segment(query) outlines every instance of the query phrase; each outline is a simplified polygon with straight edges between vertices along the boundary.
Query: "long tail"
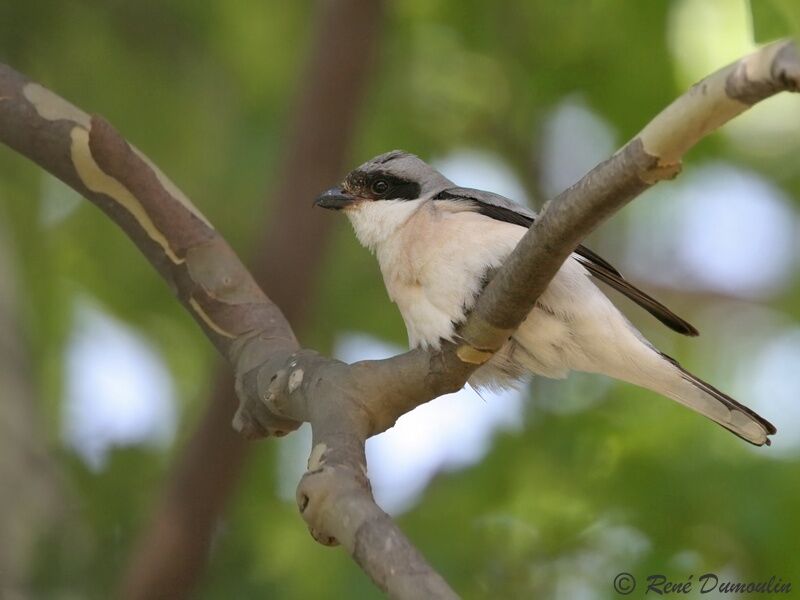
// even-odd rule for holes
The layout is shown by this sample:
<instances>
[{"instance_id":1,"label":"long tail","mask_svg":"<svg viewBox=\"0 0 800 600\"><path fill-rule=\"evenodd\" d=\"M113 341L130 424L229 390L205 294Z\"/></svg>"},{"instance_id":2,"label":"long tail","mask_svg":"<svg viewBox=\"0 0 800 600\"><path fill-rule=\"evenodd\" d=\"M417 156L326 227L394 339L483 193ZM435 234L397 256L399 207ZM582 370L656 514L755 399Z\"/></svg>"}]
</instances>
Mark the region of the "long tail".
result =
<instances>
[{"instance_id":1,"label":"long tail","mask_svg":"<svg viewBox=\"0 0 800 600\"><path fill-rule=\"evenodd\" d=\"M687 371L676 361L655 349L592 283L583 273L577 273L566 263L526 320L513 335L513 344L506 345L511 351L510 363L541 376L557 378L562 377L570 370L599 373L655 391L707 417L746 441L759 446L770 443L769 436L776 433L776 428L758 414Z\"/></svg>"},{"instance_id":2,"label":"long tail","mask_svg":"<svg viewBox=\"0 0 800 600\"><path fill-rule=\"evenodd\" d=\"M755 412L716 388L685 370L679 363L670 357L660 353L658 354L664 360L658 376L646 382L634 382L666 396L703 415L750 443L758 446L771 444L768 436L776 433L775 426Z\"/></svg>"}]
</instances>

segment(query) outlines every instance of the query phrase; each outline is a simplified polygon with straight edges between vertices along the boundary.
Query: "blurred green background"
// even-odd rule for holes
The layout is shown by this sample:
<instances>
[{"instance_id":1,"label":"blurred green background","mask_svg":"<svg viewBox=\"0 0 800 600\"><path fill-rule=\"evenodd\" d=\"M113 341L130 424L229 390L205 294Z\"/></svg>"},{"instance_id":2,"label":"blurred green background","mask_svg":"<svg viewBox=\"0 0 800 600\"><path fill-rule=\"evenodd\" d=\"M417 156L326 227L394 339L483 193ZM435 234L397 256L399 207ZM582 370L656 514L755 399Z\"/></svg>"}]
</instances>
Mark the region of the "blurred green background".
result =
<instances>
[{"instance_id":1,"label":"blurred green background","mask_svg":"<svg viewBox=\"0 0 800 600\"><path fill-rule=\"evenodd\" d=\"M779 427L774 447L755 449L691 412L651 393L596 377L574 376L565 382L535 381L520 394L443 403L396 433L392 445L371 444L370 464L378 497L443 576L466 598L614 598L613 575L663 573L679 580L711 571L731 580L768 580L772 574L800 586L800 260L800 98L771 98L699 145L687 158L683 176L652 190L593 235L589 245L701 329L700 339L681 339L622 299L619 304L646 335L691 370L759 411ZM216 360L214 350L136 249L95 207L5 147L0 150L0 477L0 591L36 598L106 598L117 587L138 537L206 404ZM691 83L753 49L751 11L739 0L529 2L524 0L402 0L387 3L378 52L343 173L377 153L401 147L437 164L459 184L492 189L538 206L622 144ZM0 59L90 112L101 113L168 173L244 257L253 254L272 216L271 199L319 10L334 2L160 2L14 0L0 3ZM286 440L259 442L224 516L217 522L197 598L375 598L381 595L342 550L322 548L310 538L291 497L309 445L302 431ZM320 259L308 313L296 327L303 345L351 359L403 349L406 342L402 321L386 296L375 261L357 244L344 219L327 213L335 234ZM291 198L309 209L312 197Z\"/></svg>"}]
</instances>

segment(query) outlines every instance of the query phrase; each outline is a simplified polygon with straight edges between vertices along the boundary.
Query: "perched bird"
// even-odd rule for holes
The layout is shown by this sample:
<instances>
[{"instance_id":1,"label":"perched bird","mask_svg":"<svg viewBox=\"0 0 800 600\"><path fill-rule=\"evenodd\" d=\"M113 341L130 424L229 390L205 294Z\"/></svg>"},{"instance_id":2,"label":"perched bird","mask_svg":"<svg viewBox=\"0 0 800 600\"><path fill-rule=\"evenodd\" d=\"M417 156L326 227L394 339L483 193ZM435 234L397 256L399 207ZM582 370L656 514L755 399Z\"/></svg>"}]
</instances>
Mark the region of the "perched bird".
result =
<instances>
[{"instance_id":1,"label":"perched bird","mask_svg":"<svg viewBox=\"0 0 800 600\"><path fill-rule=\"evenodd\" d=\"M416 156L397 150L375 157L349 173L341 185L331 188L316 199L316 206L345 211L360 242L377 256L388 294L403 316L411 347L439 347L442 340L452 340L493 272L502 264L536 218L536 213L499 195L489 192L459 187ZM495 388L511 386L528 373L562 379L572 370L599 373L655 391L694 410L754 445L769 444L776 427L753 411L685 370L673 359L657 350L617 309L591 278L600 280L633 300L670 328L685 335L697 336L697 330L656 300L630 283L611 265L585 246L579 246L561 268L510 340L470 377L470 385Z\"/></svg>"}]
</instances>

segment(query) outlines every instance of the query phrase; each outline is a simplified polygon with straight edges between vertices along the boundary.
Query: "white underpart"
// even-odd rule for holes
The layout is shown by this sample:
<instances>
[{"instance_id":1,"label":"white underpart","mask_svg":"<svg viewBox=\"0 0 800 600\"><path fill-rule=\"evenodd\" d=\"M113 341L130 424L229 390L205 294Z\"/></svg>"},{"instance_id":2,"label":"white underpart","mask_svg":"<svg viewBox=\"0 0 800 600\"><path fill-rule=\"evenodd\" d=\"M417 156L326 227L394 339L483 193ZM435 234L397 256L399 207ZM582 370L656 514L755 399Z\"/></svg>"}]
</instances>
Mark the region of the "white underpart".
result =
<instances>
[{"instance_id":1,"label":"white underpart","mask_svg":"<svg viewBox=\"0 0 800 600\"><path fill-rule=\"evenodd\" d=\"M527 230L471 211L465 202L425 200L405 201L362 201L346 211L361 243L376 254L390 299L397 304L406 325L411 347L439 347L441 339L452 339L457 325L473 305L488 270L499 267ZM678 368L652 347L590 279L587 271L575 260L566 261L536 305L505 346L470 378L470 384L494 388L512 386L528 372L552 378L564 378L570 370L600 373L657 391L715 420L757 444L767 439L763 427L749 416L737 410L733 410L685 379Z\"/></svg>"}]
</instances>

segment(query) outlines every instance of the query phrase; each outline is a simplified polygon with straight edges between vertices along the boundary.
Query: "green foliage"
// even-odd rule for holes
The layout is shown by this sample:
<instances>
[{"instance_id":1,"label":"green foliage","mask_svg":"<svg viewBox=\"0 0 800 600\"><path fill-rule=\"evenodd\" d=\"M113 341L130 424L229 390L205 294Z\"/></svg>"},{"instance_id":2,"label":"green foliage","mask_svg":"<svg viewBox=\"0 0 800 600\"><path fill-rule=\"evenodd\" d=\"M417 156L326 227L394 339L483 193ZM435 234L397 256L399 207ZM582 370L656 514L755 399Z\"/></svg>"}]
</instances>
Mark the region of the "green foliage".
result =
<instances>
[{"instance_id":1,"label":"green foliage","mask_svg":"<svg viewBox=\"0 0 800 600\"><path fill-rule=\"evenodd\" d=\"M725 569L751 579L800 573L798 456L756 451L697 416L641 390L614 384L599 402L579 410L559 411L553 407L569 402L564 381L535 385L522 433L500 435L480 465L437 475L416 507L400 518L402 527L465 598L574 597L569 586L584 585L601 597L615 597L610 583L617 572L690 574ZM59 220L44 221L46 210L76 202L72 193L8 150L0 150L0 215L11 235L20 277L21 315L48 437L59 458L73 499L64 525L50 532L32 569L31 588L38 597L107 597L163 482L167 468L202 409L215 352L138 252L93 206L79 202ZM40 0L0 3L0 58L89 111L100 112L163 168L244 256L271 212L263 200L274 179L314 19L311 2L104 2ZM531 191L538 190L540 139L548 114L567 98L579 98L626 139L686 87L667 39L679 2L406 0L391 4L381 54L350 165L397 146L434 159L463 146L491 151L508 163ZM166 451L135 448L114 451L103 470L92 472L60 442L61 399L64 392L64 348L73 326L73 307L78 295L87 295L155 343L176 380L180 415L178 442ZM260 444L240 492L215 542L200 598L378 598L379 594L343 552L320 547L311 539L293 504L277 498L274 444ZM322 273L315 309L302 341L326 353L342 331L362 331L403 344L403 323L386 296L374 259L359 247L342 219ZM800 172L789 149L777 144L766 157L715 135L688 156L695 166L712 157L760 172L794 198L800 193ZM758 40L796 31L800 18L796 0L752 0ZM613 260L625 255L625 213L599 233L600 249ZM763 302L797 320L800 290L796 281ZM700 373L714 372L715 355L689 355L686 341L670 352ZM703 318L703 308L720 300L697 295L684 300L689 317ZM647 335L675 342L648 320L641 321Z\"/></svg>"},{"instance_id":2,"label":"green foliage","mask_svg":"<svg viewBox=\"0 0 800 600\"><path fill-rule=\"evenodd\" d=\"M759 42L765 42L779 38L792 36L800 41L800 7L797 2L790 0L750 0L752 13L755 40Z\"/></svg>"}]
</instances>

